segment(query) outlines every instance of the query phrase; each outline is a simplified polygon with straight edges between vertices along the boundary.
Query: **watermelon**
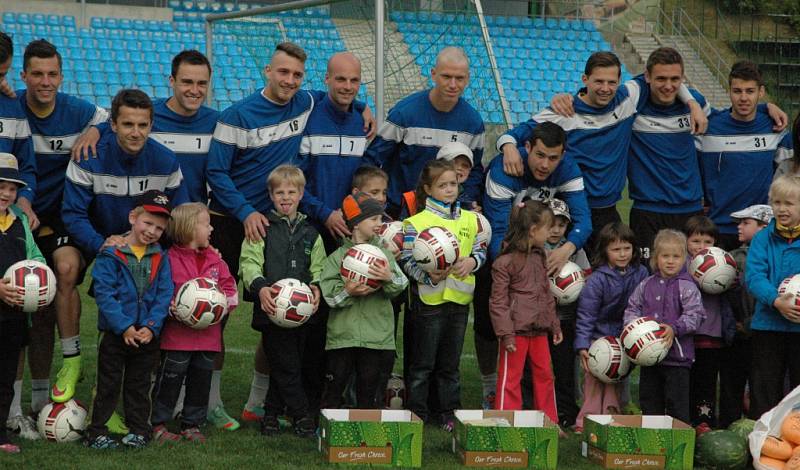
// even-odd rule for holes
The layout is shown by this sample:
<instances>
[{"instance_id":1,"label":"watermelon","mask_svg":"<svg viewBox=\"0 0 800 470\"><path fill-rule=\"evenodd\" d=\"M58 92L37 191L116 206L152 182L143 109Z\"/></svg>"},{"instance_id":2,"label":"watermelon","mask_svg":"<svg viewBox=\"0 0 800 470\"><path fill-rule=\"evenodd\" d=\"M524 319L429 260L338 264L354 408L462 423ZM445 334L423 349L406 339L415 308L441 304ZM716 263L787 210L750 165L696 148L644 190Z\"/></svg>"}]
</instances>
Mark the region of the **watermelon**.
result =
<instances>
[{"instance_id":1,"label":"watermelon","mask_svg":"<svg viewBox=\"0 0 800 470\"><path fill-rule=\"evenodd\" d=\"M752 431L755 425L755 421L747 418L742 418L732 423L727 429L737 434L747 441L749 435Z\"/></svg>"},{"instance_id":2,"label":"watermelon","mask_svg":"<svg viewBox=\"0 0 800 470\"><path fill-rule=\"evenodd\" d=\"M705 433L697 437L695 452L696 464L709 470L734 470L743 469L747 466L749 452L746 443L737 433L726 430L718 430Z\"/></svg>"}]
</instances>

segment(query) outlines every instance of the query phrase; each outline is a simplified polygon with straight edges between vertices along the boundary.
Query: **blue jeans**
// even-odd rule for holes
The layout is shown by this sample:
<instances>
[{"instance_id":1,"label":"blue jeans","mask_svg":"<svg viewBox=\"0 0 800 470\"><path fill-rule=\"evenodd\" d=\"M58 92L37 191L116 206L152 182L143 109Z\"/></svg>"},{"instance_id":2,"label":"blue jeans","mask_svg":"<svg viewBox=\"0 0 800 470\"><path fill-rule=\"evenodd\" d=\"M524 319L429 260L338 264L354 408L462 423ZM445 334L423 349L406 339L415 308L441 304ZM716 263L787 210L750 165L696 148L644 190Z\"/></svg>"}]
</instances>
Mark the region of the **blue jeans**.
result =
<instances>
[{"instance_id":1,"label":"blue jeans","mask_svg":"<svg viewBox=\"0 0 800 470\"><path fill-rule=\"evenodd\" d=\"M449 303L434 306L423 304L416 296L412 301L408 323L405 327L412 329L413 344L406 344L404 351L409 355L409 370L406 377L409 399L408 408L427 422L433 413L438 413L445 418L450 417L456 409L460 408L460 377L459 366L467 322L469 306ZM431 383L433 383L436 396L434 402L439 405L439 410L428 410L428 396Z\"/></svg>"},{"instance_id":2,"label":"blue jeans","mask_svg":"<svg viewBox=\"0 0 800 470\"><path fill-rule=\"evenodd\" d=\"M153 390L153 408L151 422L154 426L168 422L171 418L182 386L185 380L186 389L182 414L181 429L199 426L204 423L207 414L208 400L214 359L218 353L206 351L179 351L167 350L162 352L162 356Z\"/></svg>"}]
</instances>

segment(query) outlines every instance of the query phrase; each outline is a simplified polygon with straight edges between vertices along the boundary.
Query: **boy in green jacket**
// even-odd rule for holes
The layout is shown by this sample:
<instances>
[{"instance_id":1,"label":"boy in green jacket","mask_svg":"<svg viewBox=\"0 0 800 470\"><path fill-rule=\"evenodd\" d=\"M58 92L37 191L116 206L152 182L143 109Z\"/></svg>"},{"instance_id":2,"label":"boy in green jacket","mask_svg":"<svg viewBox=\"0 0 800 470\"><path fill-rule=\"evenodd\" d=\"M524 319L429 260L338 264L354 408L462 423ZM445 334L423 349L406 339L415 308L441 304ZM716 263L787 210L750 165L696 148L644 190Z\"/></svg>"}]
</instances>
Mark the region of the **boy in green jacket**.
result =
<instances>
[{"instance_id":1,"label":"boy in green jacket","mask_svg":"<svg viewBox=\"0 0 800 470\"><path fill-rule=\"evenodd\" d=\"M389 250L384 247L376 233L382 222L383 204L360 191L343 199L342 213L352 234L350 238L345 238L342 245L325 260L320 279L322 293L331 310L327 326L326 348L328 363L328 382L323 398L324 408L337 408L341 407L342 395L352 373L356 374L356 397L357 407L363 409L377 408L376 397L381 384L379 379L394 360L395 343L394 336L394 315L391 299L400 294L408 286L408 281ZM379 247L389 261L388 265L373 264L368 270L371 276L382 281L382 285L376 290L356 282L344 280L340 272L343 258L352 246L363 243Z\"/></svg>"}]
</instances>

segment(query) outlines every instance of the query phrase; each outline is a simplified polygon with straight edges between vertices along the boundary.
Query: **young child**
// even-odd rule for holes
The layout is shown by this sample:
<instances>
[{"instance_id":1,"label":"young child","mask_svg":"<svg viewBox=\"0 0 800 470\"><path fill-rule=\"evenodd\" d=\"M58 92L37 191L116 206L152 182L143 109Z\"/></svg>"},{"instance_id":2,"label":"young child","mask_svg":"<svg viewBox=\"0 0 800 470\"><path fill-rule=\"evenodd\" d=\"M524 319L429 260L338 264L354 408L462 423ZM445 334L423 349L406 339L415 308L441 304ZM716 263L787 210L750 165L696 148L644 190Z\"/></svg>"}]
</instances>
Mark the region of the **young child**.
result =
<instances>
[{"instance_id":1,"label":"young child","mask_svg":"<svg viewBox=\"0 0 800 470\"><path fill-rule=\"evenodd\" d=\"M755 300L744 283L744 275L750 242L755 235L769 224L773 217L772 208L768 205L754 205L731 214L731 218L737 223L738 238L742 245L738 248L730 252L737 264L737 283L726 294L733 311L736 322L736 333L730 347L723 349L720 366L719 428L726 428L741 417L743 412L743 401L748 377L751 350L750 343L750 323L755 309Z\"/></svg>"},{"instance_id":2,"label":"young child","mask_svg":"<svg viewBox=\"0 0 800 470\"><path fill-rule=\"evenodd\" d=\"M222 350L222 327L220 323L198 331L170 317L165 322L160 344L162 356L153 391L153 408L151 418L154 440L159 443L174 442L183 438L195 442L206 442L199 428L206 418L215 355ZM168 251L168 255L175 292L187 281L201 277L215 280L227 297L229 314L238 305L238 292L235 281L226 264L209 244L212 230L208 208L203 203L186 203L175 208L167 228L167 234L174 244ZM165 425L171 418L184 380L186 384L180 435L170 432Z\"/></svg>"},{"instance_id":3,"label":"young child","mask_svg":"<svg viewBox=\"0 0 800 470\"><path fill-rule=\"evenodd\" d=\"M685 269L687 250L686 237L681 233L668 228L658 232L655 238L650 262L653 274L645 278L636 288L630 297L624 316L623 324L644 316L654 317L666 331L664 339L670 346L667 357L657 365L640 368L640 385L639 394L642 411L645 415L668 415L687 423L690 421L690 372L694 358L694 333L702 319L704 314L700 292L694 281Z\"/></svg>"},{"instance_id":4,"label":"young child","mask_svg":"<svg viewBox=\"0 0 800 470\"><path fill-rule=\"evenodd\" d=\"M588 349L595 340L605 336L620 336L623 326L623 317L630 297L636 288L649 274L647 268L640 264L641 251L636 244L636 236L628 226L620 222L616 222L607 225L600 230L597 236L597 247L593 273L589 277L578 301L574 348L579 357L584 378L583 387L583 403L576 421L576 431L582 430L584 417L589 414L608 414L621 413L622 395L625 383L605 384L594 377L588 370Z\"/></svg>"},{"instance_id":5,"label":"young child","mask_svg":"<svg viewBox=\"0 0 800 470\"><path fill-rule=\"evenodd\" d=\"M169 261L158 242L169 221L171 209L169 198L162 191L150 190L138 198L129 216L131 230L123 238L125 244L121 246L106 246L98 255L92 273L95 298L98 309L98 328L103 334L98 347L96 395L94 401L91 422L86 432L86 446L95 449L114 449L120 444L108 435L106 424L116 407L121 388L123 388L125 419L129 432L120 442L132 448L142 448L149 442L151 433L149 418L151 407L150 395L151 373L159 355L158 336L168 312L173 290Z\"/></svg>"},{"instance_id":6,"label":"young child","mask_svg":"<svg viewBox=\"0 0 800 470\"><path fill-rule=\"evenodd\" d=\"M723 348L732 342L735 331L735 321L727 296L710 294L700 291L705 314L698 326L694 336L695 350L695 361L692 366L690 384L691 391L690 406L692 419L691 424L696 427L709 428L716 427L716 406L717 378L720 366L720 359ZM714 246L719 232L713 221L706 216L693 216L687 220L684 230L687 238L688 264L702 249Z\"/></svg>"},{"instance_id":7,"label":"young child","mask_svg":"<svg viewBox=\"0 0 800 470\"><path fill-rule=\"evenodd\" d=\"M342 204L342 213L352 236L343 240L343 245L326 259L320 279L320 289L331 310L328 321L326 346L328 366L327 386L322 400L326 408L340 408L344 391L350 377L354 372L356 379L356 407L363 409L377 409L376 397L381 385L380 379L395 358L394 320L391 299L401 293L408 285L408 281L395 261L390 251L383 247L376 233L382 222L383 204L364 193L356 193L345 198ZM370 274L382 281L381 287L376 290L354 282L344 280L340 272L343 259L350 248L358 244L368 244L381 248L389 261L389 265L369 266Z\"/></svg>"},{"instance_id":8,"label":"young child","mask_svg":"<svg viewBox=\"0 0 800 470\"><path fill-rule=\"evenodd\" d=\"M495 405L497 409L514 410L523 409L520 384L526 361L530 362L533 385L533 405L535 409L541 410L554 422L559 423L556 408L553 373L551 368L548 335L552 335L554 344L558 345L563 339L559 321L555 309L555 301L549 290L549 283L546 271L544 246L552 226L554 216L552 210L540 201L529 200L520 203L513 208L500 256L492 263L492 276L493 280L490 303L490 313L493 326L499 342L498 377Z\"/></svg>"},{"instance_id":9,"label":"young child","mask_svg":"<svg viewBox=\"0 0 800 470\"><path fill-rule=\"evenodd\" d=\"M314 294L314 312L319 307L320 291L317 284L325 257L323 241L315 228L298 209L305 185L305 177L300 169L291 165L281 165L274 169L267 180L269 195L275 207L267 216L271 225L265 237L255 243L248 240L243 241L240 263L244 285L254 299L252 327L262 333L262 343L270 368L269 385L264 406L265 414L261 422L261 433L269 437L280 432L278 418L285 411L293 419L294 431L298 436L310 438L315 436L315 417L310 413L307 391L304 386L302 373L305 348L311 326L308 322L296 328L283 328L272 322L266 315L274 315L275 305L271 288L272 284L285 278L295 278L310 286Z\"/></svg>"},{"instance_id":10,"label":"young child","mask_svg":"<svg viewBox=\"0 0 800 470\"><path fill-rule=\"evenodd\" d=\"M351 194L355 195L356 193L361 192L380 202L382 206L385 206L387 201L388 181L388 176L385 171L377 167L369 165L365 165L357 169L353 176ZM388 216L384 215L384 222Z\"/></svg>"},{"instance_id":11,"label":"young child","mask_svg":"<svg viewBox=\"0 0 800 470\"><path fill-rule=\"evenodd\" d=\"M797 241L800 234L800 183L796 177L781 176L772 183L769 192L769 200L775 217L765 229L755 235L750 245L745 273L746 287L756 300L755 312L751 322L751 347L753 352L750 367L750 417L756 419L776 405L783 397L784 379L788 370L790 387L794 388L800 384L800 308L795 305L791 294L778 295L777 288L784 279L800 272L800 245Z\"/></svg>"},{"instance_id":12,"label":"young child","mask_svg":"<svg viewBox=\"0 0 800 470\"><path fill-rule=\"evenodd\" d=\"M27 344L29 321L28 316L15 306L21 305L23 299L20 291L10 286L10 280L3 277L0 281L0 345L0 453L20 453L20 447L12 443L7 436L6 422L8 418L12 400L15 395L14 386L20 353ZM26 185L19 173L17 160L14 155L7 153L0 153L0 238L0 272L4 272L14 263L27 259L35 260L44 263L45 259L34 241L27 217L19 207L14 204L18 189Z\"/></svg>"},{"instance_id":13,"label":"young child","mask_svg":"<svg viewBox=\"0 0 800 470\"><path fill-rule=\"evenodd\" d=\"M559 421L562 428L568 428L574 425L579 411L576 400L576 369L575 365L576 359L573 347L575 338L576 314L578 302L566 305L557 305L556 310L564 340L558 345L551 343L549 347L553 365L556 399ZM544 246L546 253L548 253L568 242L565 235L571 222L569 208L563 200L553 198L546 202L554 214L553 222ZM570 261L574 262L587 273L592 268L583 249L579 249L570 257Z\"/></svg>"},{"instance_id":14,"label":"young child","mask_svg":"<svg viewBox=\"0 0 800 470\"><path fill-rule=\"evenodd\" d=\"M462 210L457 200L458 188L456 172L452 162L432 159L423 169L417 189L416 200L418 212L404 221L405 236L400 262L408 276L412 279L410 308L405 327L412 330L413 346L407 343L404 351L410 352L409 369L406 375L406 386L409 397L409 408L427 422L432 420L434 414L438 414L444 430L452 431L454 423L454 411L460 407L460 388L459 367L469 308L474 292L474 272L485 262L486 252L476 238L478 228L477 217L470 211ZM457 237L461 255L450 269L425 272L415 262L412 252L417 233L434 226L445 227ZM431 410L428 406L429 385L434 382L439 410Z\"/></svg>"}]
</instances>

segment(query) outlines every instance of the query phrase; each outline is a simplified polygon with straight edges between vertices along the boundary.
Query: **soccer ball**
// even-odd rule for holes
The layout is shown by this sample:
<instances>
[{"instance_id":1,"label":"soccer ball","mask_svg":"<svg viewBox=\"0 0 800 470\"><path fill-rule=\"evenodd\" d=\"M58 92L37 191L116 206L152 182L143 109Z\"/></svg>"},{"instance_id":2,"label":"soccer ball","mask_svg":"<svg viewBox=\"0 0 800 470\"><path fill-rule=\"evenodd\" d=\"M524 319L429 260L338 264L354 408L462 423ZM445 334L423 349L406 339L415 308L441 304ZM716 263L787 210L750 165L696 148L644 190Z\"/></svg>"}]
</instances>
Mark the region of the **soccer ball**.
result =
<instances>
[{"instance_id":1,"label":"soccer ball","mask_svg":"<svg viewBox=\"0 0 800 470\"><path fill-rule=\"evenodd\" d=\"M194 329L205 329L212 325L219 323L227 313L227 298L215 281L207 278L195 278L184 283L179 289L175 297L175 310L174 317L186 325Z\"/></svg>"},{"instance_id":2,"label":"soccer ball","mask_svg":"<svg viewBox=\"0 0 800 470\"><path fill-rule=\"evenodd\" d=\"M556 276L550 278L550 288L551 292L556 298L558 305L565 305L573 303L577 300L585 284L585 278L582 269L574 262L568 261Z\"/></svg>"},{"instance_id":3,"label":"soccer ball","mask_svg":"<svg viewBox=\"0 0 800 470\"><path fill-rule=\"evenodd\" d=\"M700 251L692 260L689 267L689 272L699 285L700 289L704 292L711 294L719 294L729 289L733 284L737 275L737 266L735 261L729 253L717 247L710 247Z\"/></svg>"},{"instance_id":4,"label":"soccer ball","mask_svg":"<svg viewBox=\"0 0 800 470\"><path fill-rule=\"evenodd\" d=\"M313 298L313 293L307 285L296 279L292 278L285 278L274 283L271 288L276 306L276 310L274 315L268 315L269 319L275 324L284 328L293 328L298 327L305 323L314 313Z\"/></svg>"},{"instance_id":5,"label":"soccer ball","mask_svg":"<svg viewBox=\"0 0 800 470\"><path fill-rule=\"evenodd\" d=\"M491 242L492 234L492 229L490 224L487 218L481 213L475 212L477 218L478 228L476 239L481 247L482 248L486 249Z\"/></svg>"},{"instance_id":6,"label":"soccer ball","mask_svg":"<svg viewBox=\"0 0 800 470\"><path fill-rule=\"evenodd\" d=\"M378 230L378 234L385 246L389 249L395 246L398 250L402 250L403 246L404 233L402 221L394 221L392 222L387 222L382 224Z\"/></svg>"},{"instance_id":7,"label":"soccer ball","mask_svg":"<svg viewBox=\"0 0 800 470\"><path fill-rule=\"evenodd\" d=\"M64 403L49 403L40 411L37 421L37 427L40 434L48 441L61 442L71 442L82 438L86 426L87 410L82 404L74 399L72 399Z\"/></svg>"},{"instance_id":8,"label":"soccer ball","mask_svg":"<svg viewBox=\"0 0 800 470\"><path fill-rule=\"evenodd\" d=\"M783 295L787 293L791 294L793 297L793 301L796 306L800 307L800 274L795 274L795 275L788 277L781 282L778 288L778 294ZM788 320L796 323L800 323L787 317L783 317Z\"/></svg>"},{"instance_id":9,"label":"soccer ball","mask_svg":"<svg viewBox=\"0 0 800 470\"><path fill-rule=\"evenodd\" d=\"M388 265L389 261L381 249L369 244L357 244L349 249L342 261L340 272L344 279L368 286L374 290L381 286L382 281L371 277L368 271L370 266L374 264L379 264Z\"/></svg>"},{"instance_id":10,"label":"soccer ball","mask_svg":"<svg viewBox=\"0 0 800 470\"><path fill-rule=\"evenodd\" d=\"M665 331L658 322L652 317L641 317L632 321L625 326L620 336L620 340L626 353L633 363L642 366L652 366L662 361L668 354L670 345L665 342L663 338Z\"/></svg>"},{"instance_id":11,"label":"soccer ball","mask_svg":"<svg viewBox=\"0 0 800 470\"><path fill-rule=\"evenodd\" d=\"M11 287L24 288L22 310L27 313L32 313L50 304L54 299L56 292L56 279L54 273L46 264L33 260L24 260L13 264L6 271L4 278L9 279Z\"/></svg>"},{"instance_id":12,"label":"soccer ball","mask_svg":"<svg viewBox=\"0 0 800 470\"><path fill-rule=\"evenodd\" d=\"M632 370L631 361L625 353L619 339L613 336L607 336L598 339L592 343L588 351L589 356L588 363L588 369L593 376L605 383L615 383L624 379Z\"/></svg>"},{"instance_id":13,"label":"soccer ball","mask_svg":"<svg viewBox=\"0 0 800 470\"><path fill-rule=\"evenodd\" d=\"M434 226L421 231L415 239L412 253L415 260L422 270L428 272L442 270L446 270L456 262L460 254L460 250L457 238L450 231L443 227Z\"/></svg>"}]
</instances>

